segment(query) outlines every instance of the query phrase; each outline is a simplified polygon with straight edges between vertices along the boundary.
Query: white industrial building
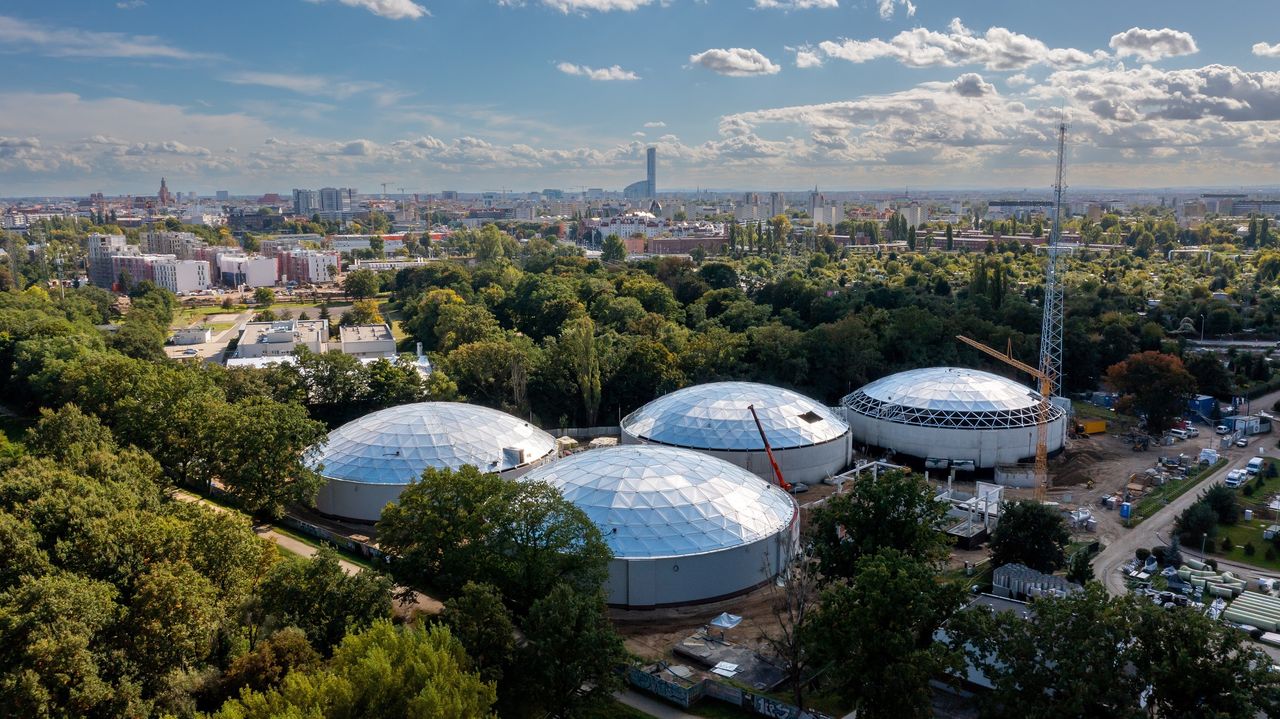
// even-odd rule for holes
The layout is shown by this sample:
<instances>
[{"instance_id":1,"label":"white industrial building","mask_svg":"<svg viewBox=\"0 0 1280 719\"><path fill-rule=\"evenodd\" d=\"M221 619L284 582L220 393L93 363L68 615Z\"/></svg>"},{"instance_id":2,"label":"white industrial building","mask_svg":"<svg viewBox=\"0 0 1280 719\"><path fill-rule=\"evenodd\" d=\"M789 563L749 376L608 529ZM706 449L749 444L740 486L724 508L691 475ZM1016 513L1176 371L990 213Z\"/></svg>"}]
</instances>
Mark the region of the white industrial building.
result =
<instances>
[{"instance_id":1,"label":"white industrial building","mask_svg":"<svg viewBox=\"0 0 1280 719\"><path fill-rule=\"evenodd\" d=\"M236 349L236 358L292 357L300 345L315 353L325 353L329 334L329 320L283 320L273 322L251 322L244 325L240 333Z\"/></svg>"},{"instance_id":2,"label":"white industrial building","mask_svg":"<svg viewBox=\"0 0 1280 719\"><path fill-rule=\"evenodd\" d=\"M308 452L305 462L328 480L317 495L316 506L324 514L364 522L377 522L385 505L397 500L404 487L420 478L427 468L458 470L468 464L486 472L514 478L555 456L555 438L525 421L497 410L461 403L429 402L404 405L377 411L348 423L331 432L326 443Z\"/></svg>"},{"instance_id":3,"label":"white industrial building","mask_svg":"<svg viewBox=\"0 0 1280 719\"><path fill-rule=\"evenodd\" d=\"M658 398L625 417L621 424L622 444L652 443L698 450L735 464L772 481L773 474L760 433L749 407L754 406L779 466L788 482L813 483L834 475L850 463L852 445L848 426L837 414L819 402L792 391L768 385L746 382L718 382L688 387Z\"/></svg>"},{"instance_id":4,"label":"white industrial building","mask_svg":"<svg viewBox=\"0 0 1280 719\"><path fill-rule=\"evenodd\" d=\"M557 489L596 524L613 553L607 588L607 602L618 607L647 608L708 602L740 594L774 579L797 548L799 526L797 505L789 494L743 469L700 452L652 445L607 447L573 455L530 471L521 481L544 481Z\"/></svg>"},{"instance_id":5,"label":"white industrial building","mask_svg":"<svg viewBox=\"0 0 1280 719\"><path fill-rule=\"evenodd\" d=\"M1035 457L1038 438L1040 394L1027 386L1001 376L968 368L937 367L905 371L870 383L843 399L848 425L856 442L921 459L972 462L976 468L986 469ZM1047 449L1051 454L1063 448L1067 423L1064 409L1051 404Z\"/></svg>"},{"instance_id":6,"label":"white industrial building","mask_svg":"<svg viewBox=\"0 0 1280 719\"><path fill-rule=\"evenodd\" d=\"M361 358L394 358L397 353L396 344L390 326L385 324L343 326L339 327L340 348L343 353Z\"/></svg>"}]
</instances>

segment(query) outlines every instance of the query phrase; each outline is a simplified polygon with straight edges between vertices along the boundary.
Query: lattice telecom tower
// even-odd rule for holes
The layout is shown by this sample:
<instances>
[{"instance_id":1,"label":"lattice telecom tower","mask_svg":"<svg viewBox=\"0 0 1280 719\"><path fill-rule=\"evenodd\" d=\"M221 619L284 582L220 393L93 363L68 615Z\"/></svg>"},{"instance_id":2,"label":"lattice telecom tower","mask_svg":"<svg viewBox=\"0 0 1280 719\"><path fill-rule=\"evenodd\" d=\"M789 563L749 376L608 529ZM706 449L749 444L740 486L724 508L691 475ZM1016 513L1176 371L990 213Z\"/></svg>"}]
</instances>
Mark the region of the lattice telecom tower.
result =
<instances>
[{"instance_id":1,"label":"lattice telecom tower","mask_svg":"<svg viewBox=\"0 0 1280 719\"><path fill-rule=\"evenodd\" d=\"M1064 318L1063 292L1058 279L1058 255L1068 248L1060 248L1064 184L1064 168L1066 123L1060 123L1059 129L1057 170L1056 175L1054 216L1046 250L1047 258L1044 292L1039 370L1046 376L1051 395L1060 395L1063 346Z\"/></svg>"}]
</instances>

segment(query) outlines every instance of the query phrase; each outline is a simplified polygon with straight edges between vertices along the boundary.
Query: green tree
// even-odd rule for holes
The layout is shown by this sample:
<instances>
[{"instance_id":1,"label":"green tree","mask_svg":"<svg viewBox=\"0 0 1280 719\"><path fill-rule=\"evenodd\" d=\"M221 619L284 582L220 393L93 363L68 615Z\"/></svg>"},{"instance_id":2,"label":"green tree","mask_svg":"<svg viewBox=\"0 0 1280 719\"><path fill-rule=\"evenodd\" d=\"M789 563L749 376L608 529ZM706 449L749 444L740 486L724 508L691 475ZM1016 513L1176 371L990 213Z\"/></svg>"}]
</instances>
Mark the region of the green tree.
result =
<instances>
[{"instance_id":1,"label":"green tree","mask_svg":"<svg viewBox=\"0 0 1280 719\"><path fill-rule=\"evenodd\" d=\"M1171 426L1174 420L1180 417L1185 410L1188 400L1196 389L1195 380L1177 357L1157 352L1148 351L1132 355L1127 359L1112 366L1107 370L1107 382L1122 395L1120 409L1141 412L1146 418L1148 432L1159 433Z\"/></svg>"},{"instance_id":2,"label":"green tree","mask_svg":"<svg viewBox=\"0 0 1280 719\"><path fill-rule=\"evenodd\" d=\"M308 561L287 561L278 563L264 580L258 594L258 607L255 611L267 628L293 626L302 630L312 645L322 652L328 652L350 632L361 630L380 619L389 619L391 615L391 582L385 575L369 570L349 574L342 568L335 550L323 548Z\"/></svg>"},{"instance_id":3,"label":"green tree","mask_svg":"<svg viewBox=\"0 0 1280 719\"><path fill-rule=\"evenodd\" d=\"M1185 509L1175 521L1174 530L1181 542L1188 546L1199 546L1201 541L1206 537L1211 537L1215 534L1218 520L1218 514L1210 504L1204 501L1197 501Z\"/></svg>"},{"instance_id":4,"label":"green tree","mask_svg":"<svg viewBox=\"0 0 1280 719\"><path fill-rule=\"evenodd\" d=\"M612 263L621 262L626 259L627 253L625 245L622 239L617 234L610 234L604 240L601 258L605 263Z\"/></svg>"},{"instance_id":5,"label":"green tree","mask_svg":"<svg viewBox=\"0 0 1280 719\"><path fill-rule=\"evenodd\" d=\"M484 473L468 465L457 471L428 469L420 481L406 487L396 504L387 505L377 526L381 549L398 557L391 570L401 585L422 586L429 582L448 591L457 591L469 581L491 584L501 590L505 603L522 616L536 599L546 595L556 583L566 582L582 591L593 591L605 581L610 553L595 525L577 507L562 498L555 489L543 483L519 482Z\"/></svg>"},{"instance_id":6,"label":"green tree","mask_svg":"<svg viewBox=\"0 0 1280 719\"><path fill-rule=\"evenodd\" d=\"M343 315L339 325L345 326L364 325L376 325L385 324L386 321L380 311L376 300L357 300Z\"/></svg>"},{"instance_id":7,"label":"green tree","mask_svg":"<svg viewBox=\"0 0 1280 719\"><path fill-rule=\"evenodd\" d=\"M283 513L285 505L292 503L310 504L323 482L322 478L303 461L305 452L327 438L324 425L311 419L302 406L251 397L231 405L231 411L237 420L223 424L223 436L215 456L216 472L230 494L242 502L247 509L277 517Z\"/></svg>"},{"instance_id":8,"label":"green tree","mask_svg":"<svg viewBox=\"0 0 1280 719\"><path fill-rule=\"evenodd\" d=\"M482 678L487 681L501 682L506 667L510 666L516 644L516 629L509 611L503 604L501 593L492 585L467 582L459 594L445 602L441 618L463 645Z\"/></svg>"},{"instance_id":9,"label":"green tree","mask_svg":"<svg viewBox=\"0 0 1280 719\"><path fill-rule=\"evenodd\" d=\"M296 627L287 627L259 642L249 651L233 659L217 685L215 697L220 703L228 698L238 696L243 689L255 692L265 692L278 686L289 673L296 670L307 670L317 667L321 661L321 657L310 644L305 633Z\"/></svg>"},{"instance_id":10,"label":"green tree","mask_svg":"<svg viewBox=\"0 0 1280 719\"><path fill-rule=\"evenodd\" d=\"M938 527L946 513L946 506L934 498L934 490L920 475L904 472L884 472L875 477L864 476L854 483L851 490L834 496L812 512L811 526L813 551L823 577L829 582L854 576L860 559L884 549L894 549L925 562L937 562L947 555L948 540Z\"/></svg>"},{"instance_id":11,"label":"green tree","mask_svg":"<svg viewBox=\"0 0 1280 719\"><path fill-rule=\"evenodd\" d=\"M263 692L248 691L228 702L214 716L218 719L275 719L279 717L403 717L407 719L453 719L457 717L489 717L496 697L495 688L470 671L470 663L459 641L444 627L416 625L398 627L382 619L363 632L346 636L326 668L315 671L297 671L289 673L278 688Z\"/></svg>"},{"instance_id":12,"label":"green tree","mask_svg":"<svg viewBox=\"0 0 1280 719\"><path fill-rule=\"evenodd\" d=\"M951 583L940 583L933 564L888 547L859 559L849 581L832 584L823 593L819 611L808 621L809 645L816 666L828 666L823 680L846 705L856 708L859 717L932 717L930 681L945 672L957 670L961 665L958 652L934 641L936 631L964 602L963 588Z\"/></svg>"},{"instance_id":13,"label":"green tree","mask_svg":"<svg viewBox=\"0 0 1280 719\"><path fill-rule=\"evenodd\" d=\"M381 282L376 272L365 268L360 268L347 273L343 280L342 287L344 294L355 299L360 300L375 296L381 288Z\"/></svg>"},{"instance_id":14,"label":"green tree","mask_svg":"<svg viewBox=\"0 0 1280 719\"><path fill-rule=\"evenodd\" d=\"M1048 711L1061 716L1137 717L1137 699L1144 681L1125 669L1129 658L1121 648L1130 638L1122 606L1108 603L1104 588L1092 584L1086 591L1061 599L1036 601L1034 621L1011 612L965 611L947 628L955 646L965 652L971 664L979 668L995 687L984 700L984 714L994 717L1025 717Z\"/></svg>"},{"instance_id":15,"label":"green tree","mask_svg":"<svg viewBox=\"0 0 1280 719\"><path fill-rule=\"evenodd\" d=\"M1070 541L1070 535L1058 509L1032 501L1003 502L999 522L991 537L990 546L993 565L998 566L1013 563L1019 563L1041 572L1051 573L1062 567L1066 559L1065 550Z\"/></svg>"},{"instance_id":16,"label":"green tree","mask_svg":"<svg viewBox=\"0 0 1280 719\"><path fill-rule=\"evenodd\" d=\"M606 614L603 597L598 587L591 591L559 582L533 604L522 626L527 641L518 654L521 671L517 674L515 697L504 697L504 706L515 705L522 716L573 716L576 709L602 696L608 696L620 684L615 668L625 657L621 641Z\"/></svg>"},{"instance_id":17,"label":"green tree","mask_svg":"<svg viewBox=\"0 0 1280 719\"><path fill-rule=\"evenodd\" d=\"M560 335L560 346L566 351L572 363L575 380L582 398L587 426L595 426L601 399L601 378L600 361L596 351L595 329L591 317L580 317L566 324Z\"/></svg>"},{"instance_id":18,"label":"green tree","mask_svg":"<svg viewBox=\"0 0 1280 719\"><path fill-rule=\"evenodd\" d=\"M271 287L257 287L253 293L253 298L256 305L262 309L268 309L275 301L275 294Z\"/></svg>"}]
</instances>

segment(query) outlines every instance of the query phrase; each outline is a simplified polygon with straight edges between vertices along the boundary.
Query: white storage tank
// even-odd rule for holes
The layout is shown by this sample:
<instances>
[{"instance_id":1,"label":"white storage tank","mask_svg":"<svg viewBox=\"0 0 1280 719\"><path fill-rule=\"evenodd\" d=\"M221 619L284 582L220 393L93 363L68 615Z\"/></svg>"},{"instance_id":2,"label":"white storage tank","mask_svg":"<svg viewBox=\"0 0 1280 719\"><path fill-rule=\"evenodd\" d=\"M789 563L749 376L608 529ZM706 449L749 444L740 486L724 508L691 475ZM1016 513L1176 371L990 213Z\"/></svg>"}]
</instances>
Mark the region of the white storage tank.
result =
<instances>
[{"instance_id":1,"label":"white storage tank","mask_svg":"<svg viewBox=\"0 0 1280 719\"><path fill-rule=\"evenodd\" d=\"M304 461L328 480L318 493L315 504L320 513L363 522L377 522L385 505L396 500L405 486L418 479L427 468L456 470L470 464L483 472L516 477L555 456L556 445L553 436L516 417L494 409L461 403L425 402L398 406L374 412L331 431L325 444L310 451Z\"/></svg>"},{"instance_id":2,"label":"white storage tank","mask_svg":"<svg viewBox=\"0 0 1280 719\"><path fill-rule=\"evenodd\" d=\"M921 459L972 461L976 468L988 469L1035 457L1041 395L1026 385L986 372L966 368L938 367L906 371L877 380L843 398L847 422L855 441ZM1051 402L1049 410L1048 450L1051 454L1060 451L1065 441L1067 412Z\"/></svg>"},{"instance_id":3,"label":"white storage tank","mask_svg":"<svg viewBox=\"0 0 1280 719\"><path fill-rule=\"evenodd\" d=\"M851 453L850 429L839 416L821 403L793 391L764 384L745 382L716 382L688 387L663 396L645 405L621 420L622 444L658 444L701 451L746 469L772 482L773 475L760 434L750 409L753 405L779 465L787 482L815 483L841 471L849 464Z\"/></svg>"},{"instance_id":4,"label":"white storage tank","mask_svg":"<svg viewBox=\"0 0 1280 719\"><path fill-rule=\"evenodd\" d=\"M585 451L536 468L524 476L521 481L543 481L556 488L596 524L613 553L607 589L608 602L616 607L647 608L709 602L743 593L772 580L796 550L799 530L798 509L792 496L742 468L697 451L651 445L626 445Z\"/></svg>"}]
</instances>

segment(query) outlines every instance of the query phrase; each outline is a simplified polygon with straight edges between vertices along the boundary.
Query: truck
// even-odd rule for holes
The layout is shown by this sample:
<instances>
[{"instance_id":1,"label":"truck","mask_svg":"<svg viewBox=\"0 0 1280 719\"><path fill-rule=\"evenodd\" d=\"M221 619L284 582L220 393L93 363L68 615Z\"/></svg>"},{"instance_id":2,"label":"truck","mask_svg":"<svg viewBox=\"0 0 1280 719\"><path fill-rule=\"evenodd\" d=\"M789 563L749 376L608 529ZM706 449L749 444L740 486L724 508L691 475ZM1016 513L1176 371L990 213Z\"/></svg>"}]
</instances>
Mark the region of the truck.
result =
<instances>
[{"instance_id":1,"label":"truck","mask_svg":"<svg viewBox=\"0 0 1280 719\"><path fill-rule=\"evenodd\" d=\"M1076 428L1077 434L1084 435L1093 435L1107 432L1107 424L1106 420L1096 419L1086 419L1079 422Z\"/></svg>"}]
</instances>

